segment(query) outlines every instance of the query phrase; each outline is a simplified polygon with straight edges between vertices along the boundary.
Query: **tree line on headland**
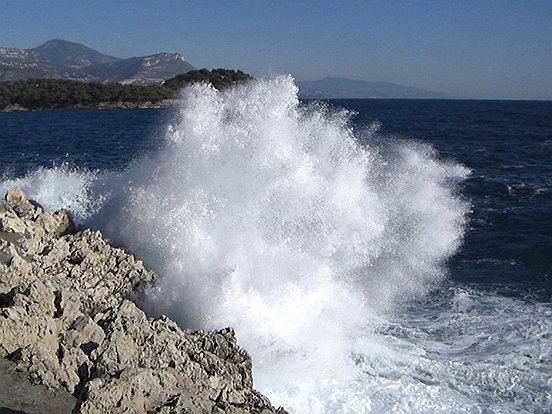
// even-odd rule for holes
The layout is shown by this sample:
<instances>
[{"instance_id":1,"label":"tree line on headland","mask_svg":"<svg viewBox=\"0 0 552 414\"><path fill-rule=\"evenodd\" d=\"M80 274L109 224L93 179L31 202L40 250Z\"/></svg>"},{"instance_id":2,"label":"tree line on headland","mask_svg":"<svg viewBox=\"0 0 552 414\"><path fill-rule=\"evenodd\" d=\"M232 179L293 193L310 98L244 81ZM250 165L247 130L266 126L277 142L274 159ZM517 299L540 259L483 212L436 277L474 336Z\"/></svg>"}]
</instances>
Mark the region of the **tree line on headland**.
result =
<instances>
[{"instance_id":1,"label":"tree line on headland","mask_svg":"<svg viewBox=\"0 0 552 414\"><path fill-rule=\"evenodd\" d=\"M0 110L34 110L80 108L100 108L154 106L178 97L178 90L191 83L198 82L209 83L218 90L223 90L236 84L252 80L251 76L239 70L221 69L203 69L190 71L167 80L161 85L138 86L115 83L104 84L54 79L31 79L0 82Z\"/></svg>"}]
</instances>

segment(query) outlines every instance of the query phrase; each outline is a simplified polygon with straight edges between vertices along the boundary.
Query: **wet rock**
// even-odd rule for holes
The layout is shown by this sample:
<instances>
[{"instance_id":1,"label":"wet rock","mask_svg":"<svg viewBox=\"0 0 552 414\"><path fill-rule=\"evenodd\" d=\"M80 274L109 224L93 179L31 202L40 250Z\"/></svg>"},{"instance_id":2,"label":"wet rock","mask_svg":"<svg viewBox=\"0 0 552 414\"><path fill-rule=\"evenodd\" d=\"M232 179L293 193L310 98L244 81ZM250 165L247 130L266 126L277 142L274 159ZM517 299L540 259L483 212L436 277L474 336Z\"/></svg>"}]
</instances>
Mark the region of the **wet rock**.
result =
<instances>
[{"instance_id":1,"label":"wet rock","mask_svg":"<svg viewBox=\"0 0 552 414\"><path fill-rule=\"evenodd\" d=\"M15 372L25 377L30 389L46 389L58 394L73 396L73 413L264 413L285 412L274 408L267 399L252 389L251 358L236 342L233 330L227 329L216 332L199 332L180 329L177 324L166 317L151 319L130 300L154 282L155 274L145 268L142 262L123 249L111 246L98 231L84 230L76 232L69 212L45 212L38 204L28 200L20 189L11 191L0 203L0 359L4 364L0 371L0 383ZM7 406L9 390L0 390L0 406L19 410L21 406ZM40 400L44 405L35 413L57 411L47 400Z\"/></svg>"}]
</instances>

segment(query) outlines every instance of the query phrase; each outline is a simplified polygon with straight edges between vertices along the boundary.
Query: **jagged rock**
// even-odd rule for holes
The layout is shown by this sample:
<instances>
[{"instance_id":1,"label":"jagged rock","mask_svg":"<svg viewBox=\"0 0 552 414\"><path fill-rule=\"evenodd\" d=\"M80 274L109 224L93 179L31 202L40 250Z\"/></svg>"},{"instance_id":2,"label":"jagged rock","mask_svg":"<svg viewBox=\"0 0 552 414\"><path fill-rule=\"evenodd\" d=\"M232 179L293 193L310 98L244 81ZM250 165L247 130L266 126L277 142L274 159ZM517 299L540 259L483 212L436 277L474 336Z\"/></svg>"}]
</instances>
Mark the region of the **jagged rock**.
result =
<instances>
[{"instance_id":1,"label":"jagged rock","mask_svg":"<svg viewBox=\"0 0 552 414\"><path fill-rule=\"evenodd\" d=\"M27 198L25 194L21 189L21 188L16 186L16 187L11 188L7 193L5 197L5 200L9 202L17 203L21 203L27 200Z\"/></svg>"},{"instance_id":2,"label":"jagged rock","mask_svg":"<svg viewBox=\"0 0 552 414\"><path fill-rule=\"evenodd\" d=\"M266 398L253 390L250 356L236 343L233 329L212 332L182 330L167 317L151 319L130 300L154 282L155 274L144 268L142 262L123 249L111 246L98 231L86 230L75 232L70 215L66 211L45 212L38 204L28 200L21 190L12 190L0 204L0 359L9 362L11 372L0 368L0 381L17 371L36 387L45 387L58 393L70 393L75 399L74 413L283 413L283 409L275 410ZM0 390L0 408L11 402L7 391ZM56 412L47 402L40 400L44 404L41 412Z\"/></svg>"}]
</instances>

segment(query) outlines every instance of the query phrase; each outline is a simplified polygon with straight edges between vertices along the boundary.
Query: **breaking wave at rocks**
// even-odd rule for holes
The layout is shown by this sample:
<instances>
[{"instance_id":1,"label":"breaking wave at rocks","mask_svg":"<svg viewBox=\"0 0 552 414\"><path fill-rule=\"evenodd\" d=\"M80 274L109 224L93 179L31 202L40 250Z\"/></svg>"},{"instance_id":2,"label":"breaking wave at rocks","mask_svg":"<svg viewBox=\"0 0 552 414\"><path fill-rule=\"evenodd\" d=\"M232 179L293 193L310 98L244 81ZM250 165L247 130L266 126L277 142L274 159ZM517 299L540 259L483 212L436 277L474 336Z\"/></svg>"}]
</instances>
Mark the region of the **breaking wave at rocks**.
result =
<instances>
[{"instance_id":1,"label":"breaking wave at rocks","mask_svg":"<svg viewBox=\"0 0 552 414\"><path fill-rule=\"evenodd\" d=\"M278 77L219 92L206 85L195 85L183 92L183 101L158 150L137 161L122 173L78 171L65 167L34 172L22 178L2 182L2 190L16 184L48 208L69 208L81 224L101 229L107 236L129 248L161 275L159 283L146 297L144 307L152 314L166 313L185 327L211 329L233 326L240 344L252 354L255 387L292 412L363 412L395 407L406 409L453 409L465 402L465 395L452 389L438 396L428 382L416 381L416 388L397 389L397 377L416 378L424 350L416 347L415 338L390 337L386 329L407 302L423 298L446 277L446 260L459 249L470 205L457 194L456 184L470 173L461 165L439 160L431 146L416 142L381 139L376 124L356 132L349 121L355 114L316 102L301 104L291 77Z\"/></svg>"}]
</instances>

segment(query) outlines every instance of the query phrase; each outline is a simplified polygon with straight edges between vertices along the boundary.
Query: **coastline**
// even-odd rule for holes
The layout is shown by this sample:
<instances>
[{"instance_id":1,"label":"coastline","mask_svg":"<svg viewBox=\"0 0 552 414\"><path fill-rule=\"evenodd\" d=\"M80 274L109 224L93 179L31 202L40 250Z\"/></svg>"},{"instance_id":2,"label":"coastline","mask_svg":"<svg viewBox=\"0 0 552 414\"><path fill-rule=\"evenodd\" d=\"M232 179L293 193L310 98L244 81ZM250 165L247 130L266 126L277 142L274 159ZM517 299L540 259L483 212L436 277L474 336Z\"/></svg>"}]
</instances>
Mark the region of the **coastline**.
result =
<instances>
[{"instance_id":1,"label":"coastline","mask_svg":"<svg viewBox=\"0 0 552 414\"><path fill-rule=\"evenodd\" d=\"M48 108L32 109L19 105L11 105L11 104L0 110L0 112L4 112L8 113L15 112L38 112L49 111L70 110L93 109L126 109L149 108L166 108L175 106L181 101L178 99L164 99L164 100L156 102L147 101L138 103L134 102L121 101L117 102L103 102L99 104L91 105L72 105L60 108Z\"/></svg>"},{"instance_id":2,"label":"coastline","mask_svg":"<svg viewBox=\"0 0 552 414\"><path fill-rule=\"evenodd\" d=\"M165 316L155 319L149 318L133 301L149 286L155 283L157 275L146 269L140 260L122 248L113 247L98 231L75 228L67 211L47 212L17 189L10 190L0 206L0 383L14 384L26 396L24 401L14 397L14 391L3 387L0 393L0 409L23 410L36 413L61 412L59 406L74 413L139 412L175 413L180 412L285 414L282 408L275 409L268 399L253 389L250 355L238 345L233 330L228 328L214 332L185 330Z\"/></svg>"}]
</instances>

